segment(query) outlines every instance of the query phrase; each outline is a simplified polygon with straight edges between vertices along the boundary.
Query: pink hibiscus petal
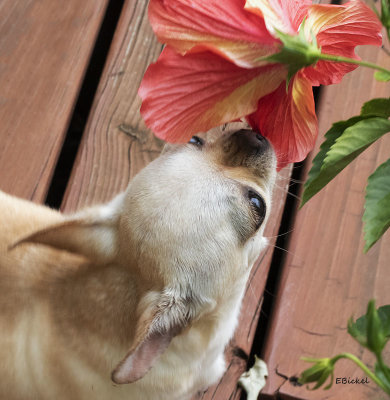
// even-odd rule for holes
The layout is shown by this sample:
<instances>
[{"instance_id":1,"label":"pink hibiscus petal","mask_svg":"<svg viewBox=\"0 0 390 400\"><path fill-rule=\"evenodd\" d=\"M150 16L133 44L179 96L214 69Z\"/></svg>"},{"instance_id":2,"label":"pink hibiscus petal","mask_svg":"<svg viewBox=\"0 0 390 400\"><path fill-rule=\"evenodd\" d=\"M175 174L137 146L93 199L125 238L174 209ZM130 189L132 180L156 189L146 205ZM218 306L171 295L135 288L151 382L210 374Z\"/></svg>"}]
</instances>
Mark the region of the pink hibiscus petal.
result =
<instances>
[{"instance_id":1,"label":"pink hibiscus petal","mask_svg":"<svg viewBox=\"0 0 390 400\"><path fill-rule=\"evenodd\" d=\"M310 37L312 32L316 35L318 43L324 54L338 55L356 59L360 59L355 53L355 47L358 45L381 45L382 40L381 31L382 27L380 22L372 10L359 0L354 0L342 5L314 5L309 8L305 29L306 36ZM320 61L315 67L309 67L304 70L304 75L311 81L313 85L339 83L345 74L357 68L355 65L343 63L336 63Z\"/></svg>"},{"instance_id":2,"label":"pink hibiscus petal","mask_svg":"<svg viewBox=\"0 0 390 400\"><path fill-rule=\"evenodd\" d=\"M275 53L279 50L279 41L271 36L265 27L264 20L244 9L245 0L191 0L151 0L149 6L149 19L155 33L161 42L168 44L183 55L190 51L201 51L210 50L226 58L243 67L252 67L266 64L266 62L257 60L261 57Z\"/></svg>"},{"instance_id":3,"label":"pink hibiscus petal","mask_svg":"<svg viewBox=\"0 0 390 400\"><path fill-rule=\"evenodd\" d=\"M318 128L311 83L298 72L290 83L288 93L284 82L275 91L261 99L258 104L258 110L247 118L253 129L258 130L266 137L270 140L275 150L278 160L278 169L281 169L289 163L303 160L314 146L318 133Z\"/></svg>"},{"instance_id":4,"label":"pink hibiscus petal","mask_svg":"<svg viewBox=\"0 0 390 400\"><path fill-rule=\"evenodd\" d=\"M164 49L157 62L149 67L140 86L139 93L142 99L141 113L147 125L159 137L167 141L180 142L188 141L194 133L200 132L247 115L256 110L258 101L262 97L275 90L286 77L286 69L280 65L273 65L249 69L242 68L210 52L196 53L190 53L184 56L178 54L168 46Z\"/></svg>"},{"instance_id":5,"label":"pink hibiscus petal","mask_svg":"<svg viewBox=\"0 0 390 400\"><path fill-rule=\"evenodd\" d=\"M275 35L276 34L275 29L285 33L293 35L297 33L299 27L307 13L308 7L312 4L311 0L247 0L245 6L246 9L264 18L268 30Z\"/></svg>"}]
</instances>

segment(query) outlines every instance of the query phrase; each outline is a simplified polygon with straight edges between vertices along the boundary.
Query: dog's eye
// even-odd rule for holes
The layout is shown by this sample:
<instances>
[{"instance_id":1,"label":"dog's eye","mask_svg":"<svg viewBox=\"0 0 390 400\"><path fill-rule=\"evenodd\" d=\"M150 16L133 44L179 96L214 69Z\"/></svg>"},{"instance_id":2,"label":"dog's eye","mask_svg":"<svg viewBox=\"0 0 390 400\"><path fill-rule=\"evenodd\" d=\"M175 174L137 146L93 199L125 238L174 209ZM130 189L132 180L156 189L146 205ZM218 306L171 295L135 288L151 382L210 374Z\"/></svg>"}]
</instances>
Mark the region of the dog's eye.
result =
<instances>
[{"instance_id":1,"label":"dog's eye","mask_svg":"<svg viewBox=\"0 0 390 400\"><path fill-rule=\"evenodd\" d=\"M256 230L259 228L264 220L266 213L266 207L265 203L263 199L258 193L253 190L249 189L251 190L248 190L248 197L255 216Z\"/></svg>"},{"instance_id":2,"label":"dog's eye","mask_svg":"<svg viewBox=\"0 0 390 400\"><path fill-rule=\"evenodd\" d=\"M204 144L204 140L198 137L199 136L194 136L190 139L189 143L193 144L199 147L200 147Z\"/></svg>"}]
</instances>

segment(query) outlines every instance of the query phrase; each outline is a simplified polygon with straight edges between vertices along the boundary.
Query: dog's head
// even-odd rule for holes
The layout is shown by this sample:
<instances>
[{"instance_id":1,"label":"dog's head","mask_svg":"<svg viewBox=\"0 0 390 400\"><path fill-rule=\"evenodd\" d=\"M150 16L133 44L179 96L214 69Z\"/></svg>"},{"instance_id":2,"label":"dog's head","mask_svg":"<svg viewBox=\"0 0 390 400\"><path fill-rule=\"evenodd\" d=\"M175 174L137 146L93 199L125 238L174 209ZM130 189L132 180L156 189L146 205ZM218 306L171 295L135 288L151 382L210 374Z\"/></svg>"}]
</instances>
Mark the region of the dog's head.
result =
<instances>
[{"instance_id":1,"label":"dog's head","mask_svg":"<svg viewBox=\"0 0 390 400\"><path fill-rule=\"evenodd\" d=\"M140 296L137 323L133 344L129 352L113 373L113 380L118 383L129 383L141 378L151 367L160 354L165 350L174 336L179 334L192 323L213 310L227 295L238 298L245 284L251 266L266 243L262 233L271 208L271 195L276 173L276 162L273 150L265 138L247 129L224 134L215 140L210 140L193 137L187 145L169 145L158 158L141 171L130 183L126 191L106 205L91 208L69 217L66 223L36 233L23 241L47 244L59 248L82 254L100 263L114 263L130 270L137 280Z\"/></svg>"},{"instance_id":2,"label":"dog's head","mask_svg":"<svg viewBox=\"0 0 390 400\"><path fill-rule=\"evenodd\" d=\"M219 283L232 280L243 272L243 266L252 263L265 242L262 235L271 204L271 193L275 176L275 157L271 146L265 138L248 130L242 130L226 134L211 142L194 136L187 145L169 145L162 155L137 175L130 184L123 199L123 206L119 220L119 257L137 269L138 275L148 282L159 279L162 286L166 287L177 281L186 286L200 282L204 294L215 295L217 289L223 292L223 288L217 288L211 274L215 273Z\"/></svg>"}]
</instances>

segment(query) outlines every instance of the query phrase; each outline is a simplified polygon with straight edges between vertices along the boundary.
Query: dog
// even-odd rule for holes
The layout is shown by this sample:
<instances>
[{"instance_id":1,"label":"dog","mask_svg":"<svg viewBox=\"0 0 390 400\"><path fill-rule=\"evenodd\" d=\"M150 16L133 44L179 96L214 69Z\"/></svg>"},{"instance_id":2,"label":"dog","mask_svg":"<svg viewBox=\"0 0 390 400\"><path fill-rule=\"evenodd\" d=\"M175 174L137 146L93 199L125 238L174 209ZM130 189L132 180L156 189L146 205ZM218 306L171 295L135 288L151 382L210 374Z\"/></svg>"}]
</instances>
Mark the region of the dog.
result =
<instances>
[{"instance_id":1,"label":"dog","mask_svg":"<svg viewBox=\"0 0 390 400\"><path fill-rule=\"evenodd\" d=\"M90 207L71 215L64 215L57 211L0 192L1 229L0 236L0 400L92 399L179 400L188 399L218 381L225 371L224 350L236 328L241 302L252 265L267 244L263 231L271 206L271 196L276 174L276 159L272 147L264 137L246 129L226 133L213 140L194 137L187 144L167 145L162 154L133 178L125 191L106 204Z\"/></svg>"}]
</instances>

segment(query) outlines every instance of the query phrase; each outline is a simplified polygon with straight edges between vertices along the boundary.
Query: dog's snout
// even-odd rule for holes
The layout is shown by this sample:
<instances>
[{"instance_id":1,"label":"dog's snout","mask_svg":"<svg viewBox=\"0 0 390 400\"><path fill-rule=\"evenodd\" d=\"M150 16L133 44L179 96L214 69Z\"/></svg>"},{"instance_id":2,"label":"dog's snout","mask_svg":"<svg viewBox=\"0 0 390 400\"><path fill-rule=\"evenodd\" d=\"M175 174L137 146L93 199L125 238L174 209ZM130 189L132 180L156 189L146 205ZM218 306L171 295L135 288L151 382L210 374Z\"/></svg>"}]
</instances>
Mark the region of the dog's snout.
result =
<instances>
[{"instance_id":1,"label":"dog's snout","mask_svg":"<svg viewBox=\"0 0 390 400\"><path fill-rule=\"evenodd\" d=\"M234 139L237 144L239 148L250 150L252 149L257 151L267 147L268 143L267 139L260 134L248 129L243 129L236 132L232 135L232 139Z\"/></svg>"},{"instance_id":2,"label":"dog's snout","mask_svg":"<svg viewBox=\"0 0 390 400\"><path fill-rule=\"evenodd\" d=\"M254 170L255 174L260 174L264 176L264 171L272 169L274 166L274 161L275 155L271 143L264 137L261 134L249 129L242 129L231 133L229 133L222 137L223 158L221 160L224 165L232 167L241 166Z\"/></svg>"}]
</instances>

